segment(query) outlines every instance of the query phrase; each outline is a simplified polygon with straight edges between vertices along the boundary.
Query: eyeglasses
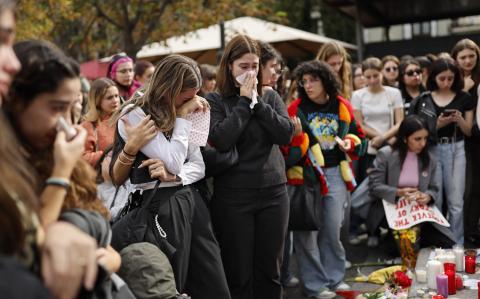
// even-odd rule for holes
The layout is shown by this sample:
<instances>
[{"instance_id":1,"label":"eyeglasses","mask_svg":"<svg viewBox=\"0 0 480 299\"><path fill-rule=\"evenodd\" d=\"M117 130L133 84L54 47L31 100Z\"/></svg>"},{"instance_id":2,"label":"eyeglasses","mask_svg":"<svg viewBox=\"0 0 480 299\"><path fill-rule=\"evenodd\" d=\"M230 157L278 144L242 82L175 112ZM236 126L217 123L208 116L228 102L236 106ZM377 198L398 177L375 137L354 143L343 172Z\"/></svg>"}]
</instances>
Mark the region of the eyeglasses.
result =
<instances>
[{"instance_id":1,"label":"eyeglasses","mask_svg":"<svg viewBox=\"0 0 480 299\"><path fill-rule=\"evenodd\" d=\"M311 84L315 83L320 82L320 79L318 78L313 77L312 79L308 80L303 79L299 81L298 80L298 85L303 88L306 84L310 83Z\"/></svg>"},{"instance_id":2,"label":"eyeglasses","mask_svg":"<svg viewBox=\"0 0 480 299\"><path fill-rule=\"evenodd\" d=\"M422 73L421 69L416 69L412 70L405 72L405 76L406 75L410 77L416 75L420 75Z\"/></svg>"},{"instance_id":3,"label":"eyeglasses","mask_svg":"<svg viewBox=\"0 0 480 299\"><path fill-rule=\"evenodd\" d=\"M384 70L387 72L394 72L398 71L398 67L386 67Z\"/></svg>"},{"instance_id":4,"label":"eyeglasses","mask_svg":"<svg viewBox=\"0 0 480 299\"><path fill-rule=\"evenodd\" d=\"M134 70L131 68L127 69L125 69L117 70L117 73L125 74L129 73L133 73Z\"/></svg>"}]
</instances>

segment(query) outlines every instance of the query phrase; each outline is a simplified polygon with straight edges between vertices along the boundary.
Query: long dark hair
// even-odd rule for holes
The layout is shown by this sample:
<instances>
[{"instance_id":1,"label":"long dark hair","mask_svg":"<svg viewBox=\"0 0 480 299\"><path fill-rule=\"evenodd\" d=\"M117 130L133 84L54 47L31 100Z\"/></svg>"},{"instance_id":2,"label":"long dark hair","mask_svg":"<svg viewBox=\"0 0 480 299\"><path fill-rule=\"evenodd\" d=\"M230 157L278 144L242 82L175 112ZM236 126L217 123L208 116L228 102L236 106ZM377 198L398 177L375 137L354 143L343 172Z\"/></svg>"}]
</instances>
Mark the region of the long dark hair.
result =
<instances>
[{"instance_id":1,"label":"long dark hair","mask_svg":"<svg viewBox=\"0 0 480 299\"><path fill-rule=\"evenodd\" d=\"M406 98L408 94L407 89L405 83L404 77L406 74L406 70L409 65L414 65L418 67L421 71L421 66L419 62L417 60L413 59L408 59L402 61L399 66L399 77L398 79L399 85L398 87L401 92L403 99L405 99ZM423 89L421 82L420 81L419 90L421 93ZM422 73L419 74L422 75Z\"/></svg>"},{"instance_id":2,"label":"long dark hair","mask_svg":"<svg viewBox=\"0 0 480 299\"><path fill-rule=\"evenodd\" d=\"M14 50L22 66L21 70L15 77L9 91L9 97L11 100L6 102L6 109L10 115L15 115L29 106L34 98L41 93L48 93L55 92L65 79L79 78L80 70L78 63L64 54L60 49L53 44L45 41L35 40L26 40L18 43L14 45Z\"/></svg>"},{"instance_id":3,"label":"long dark hair","mask_svg":"<svg viewBox=\"0 0 480 299\"><path fill-rule=\"evenodd\" d=\"M459 69L455 62L451 59L440 58L433 62L430 68L430 73L426 83L428 91L434 91L438 89L438 86L436 82L436 76L442 72L449 70L454 73L454 80L451 89L453 92L457 93L461 92L464 86L464 82Z\"/></svg>"},{"instance_id":4,"label":"long dark hair","mask_svg":"<svg viewBox=\"0 0 480 299\"><path fill-rule=\"evenodd\" d=\"M59 88L64 80L79 78L80 69L78 63L64 54L59 48L49 42L36 40L29 40L18 43L13 47L23 69L15 76L9 93L10 99L5 105L17 134L21 139L22 135L18 125L18 116L26 110L39 94L54 92ZM94 179L95 174L89 165L85 160L80 159L75 166L70 179L71 185L67 192L62 208L63 210L75 207L98 211L108 218L108 211L97 197L96 185ZM38 195L45 186L45 181L51 174L54 166L53 147L51 146L40 152L33 150L26 140L22 141L30 156L28 160L35 170L36 191Z\"/></svg>"},{"instance_id":5,"label":"long dark hair","mask_svg":"<svg viewBox=\"0 0 480 299\"><path fill-rule=\"evenodd\" d=\"M225 97L233 96L238 93L238 88L235 83L235 79L231 73L231 64L236 60L249 53L257 55L260 59L261 53L258 42L246 35L236 35L227 44L220 62L217 74L217 89ZM262 66L260 62L257 78L259 82L261 82ZM257 93L262 96L261 84L257 84Z\"/></svg>"},{"instance_id":6,"label":"long dark hair","mask_svg":"<svg viewBox=\"0 0 480 299\"><path fill-rule=\"evenodd\" d=\"M424 119L417 115L408 115L402 122L399 127L396 137L396 141L392 147L394 151L395 150L399 152L401 164L403 164L407 154L408 150L408 146L406 141L409 136L420 130L424 129L428 131L427 125ZM430 161L428 145L428 141L424 148L418 155L422 164L422 170L428 169Z\"/></svg>"},{"instance_id":7,"label":"long dark hair","mask_svg":"<svg viewBox=\"0 0 480 299\"><path fill-rule=\"evenodd\" d=\"M258 42L259 44L261 53L260 60L260 65L265 66L268 61L274 59L281 60L281 59L280 55L274 47L269 44L265 42L260 41Z\"/></svg>"},{"instance_id":8,"label":"long dark hair","mask_svg":"<svg viewBox=\"0 0 480 299\"><path fill-rule=\"evenodd\" d=\"M330 100L337 98L340 88L340 84L336 72L325 62L317 60L310 60L312 61L303 62L295 69L294 74L295 79L298 83L302 80L303 76L307 74L317 78L321 80L324 89ZM308 96L305 91L304 87L297 84L297 88L298 96L303 100L309 100Z\"/></svg>"}]
</instances>

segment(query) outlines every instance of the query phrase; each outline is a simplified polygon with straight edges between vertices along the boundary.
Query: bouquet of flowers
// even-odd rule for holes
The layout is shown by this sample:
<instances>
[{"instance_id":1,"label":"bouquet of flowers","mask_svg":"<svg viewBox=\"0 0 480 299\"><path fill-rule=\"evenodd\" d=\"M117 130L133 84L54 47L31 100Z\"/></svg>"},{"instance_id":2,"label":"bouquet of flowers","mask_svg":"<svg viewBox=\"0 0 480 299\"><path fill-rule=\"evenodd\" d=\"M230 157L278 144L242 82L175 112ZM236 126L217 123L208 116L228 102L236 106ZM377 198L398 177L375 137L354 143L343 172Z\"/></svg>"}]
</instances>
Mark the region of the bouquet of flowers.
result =
<instances>
[{"instance_id":1,"label":"bouquet of flowers","mask_svg":"<svg viewBox=\"0 0 480 299\"><path fill-rule=\"evenodd\" d=\"M383 291L371 293L367 293L360 295L357 299L408 299L408 288L412 285L412 280L404 271L398 270L386 276L385 282L385 286Z\"/></svg>"},{"instance_id":2,"label":"bouquet of flowers","mask_svg":"<svg viewBox=\"0 0 480 299\"><path fill-rule=\"evenodd\" d=\"M420 249L420 226L417 225L407 229L399 230L393 230L393 235L399 249L402 260L403 265L410 269L414 269L416 265L417 256Z\"/></svg>"}]
</instances>

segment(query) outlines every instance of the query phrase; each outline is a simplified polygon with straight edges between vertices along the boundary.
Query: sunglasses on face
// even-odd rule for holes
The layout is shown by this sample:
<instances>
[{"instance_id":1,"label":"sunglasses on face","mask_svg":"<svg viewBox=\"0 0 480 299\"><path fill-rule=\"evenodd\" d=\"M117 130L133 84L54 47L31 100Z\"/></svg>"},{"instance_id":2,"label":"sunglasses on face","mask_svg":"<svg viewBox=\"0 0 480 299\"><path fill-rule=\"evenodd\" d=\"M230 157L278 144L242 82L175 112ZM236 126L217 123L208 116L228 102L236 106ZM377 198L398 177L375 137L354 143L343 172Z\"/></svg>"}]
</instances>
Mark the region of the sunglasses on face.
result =
<instances>
[{"instance_id":1,"label":"sunglasses on face","mask_svg":"<svg viewBox=\"0 0 480 299\"><path fill-rule=\"evenodd\" d=\"M412 70L405 72L405 75L410 76L410 77L416 75L420 75L421 73L421 69L414 69L416 70Z\"/></svg>"},{"instance_id":2,"label":"sunglasses on face","mask_svg":"<svg viewBox=\"0 0 480 299\"><path fill-rule=\"evenodd\" d=\"M398 67L386 67L384 70L387 72L394 72L398 71Z\"/></svg>"}]
</instances>

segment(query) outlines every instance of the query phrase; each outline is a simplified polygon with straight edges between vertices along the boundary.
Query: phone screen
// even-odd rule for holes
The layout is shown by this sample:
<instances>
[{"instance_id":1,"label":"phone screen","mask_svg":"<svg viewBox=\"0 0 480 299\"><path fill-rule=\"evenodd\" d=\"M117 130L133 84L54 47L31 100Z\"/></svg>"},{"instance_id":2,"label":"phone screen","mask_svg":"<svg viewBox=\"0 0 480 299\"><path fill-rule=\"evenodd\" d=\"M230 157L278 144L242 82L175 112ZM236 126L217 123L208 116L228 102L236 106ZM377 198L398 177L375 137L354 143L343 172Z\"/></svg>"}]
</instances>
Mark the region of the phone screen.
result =
<instances>
[{"instance_id":1,"label":"phone screen","mask_svg":"<svg viewBox=\"0 0 480 299\"><path fill-rule=\"evenodd\" d=\"M445 117L446 116L449 116L455 113L455 110L451 109L445 109L443 113Z\"/></svg>"}]
</instances>

